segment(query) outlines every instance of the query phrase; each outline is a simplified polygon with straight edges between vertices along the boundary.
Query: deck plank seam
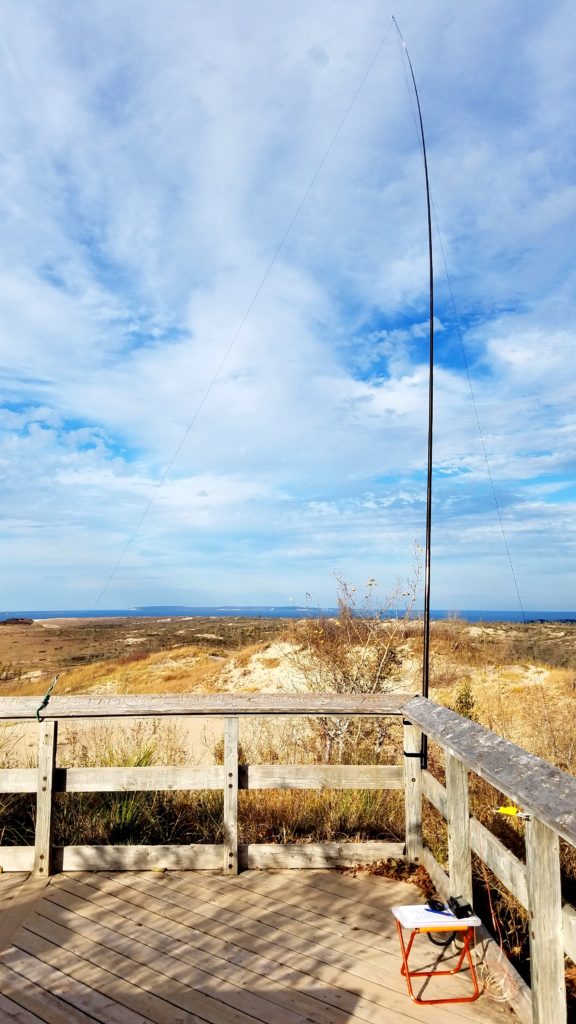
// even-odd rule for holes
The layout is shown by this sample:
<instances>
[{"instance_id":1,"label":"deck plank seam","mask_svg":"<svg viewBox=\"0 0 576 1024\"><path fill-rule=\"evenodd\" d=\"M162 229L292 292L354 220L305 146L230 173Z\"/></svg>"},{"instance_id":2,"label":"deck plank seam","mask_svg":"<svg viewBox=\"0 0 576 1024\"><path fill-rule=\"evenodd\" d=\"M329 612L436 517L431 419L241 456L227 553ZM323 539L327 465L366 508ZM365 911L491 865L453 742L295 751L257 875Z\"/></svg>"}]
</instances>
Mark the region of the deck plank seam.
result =
<instances>
[{"instance_id":1,"label":"deck plank seam","mask_svg":"<svg viewBox=\"0 0 576 1024\"><path fill-rule=\"evenodd\" d=\"M73 1024L84 1017L88 1024L92 1021L101 1024L97 1017L81 1009L61 995L55 994L50 988L31 982L27 975L18 969L18 964L9 966L3 961L0 966L9 973L26 981L26 988L18 997L30 1000L30 997L36 989L43 1002L47 1000L61 1004L64 1015L61 1020L68 1022L70 1018L70 1010L76 1015ZM42 963L38 958L26 953L27 960ZM78 1018L78 1013L83 1016ZM12 948L16 950L17 946ZM45 1021L44 1017L40 1019Z\"/></svg>"},{"instance_id":2,"label":"deck plank seam","mask_svg":"<svg viewBox=\"0 0 576 1024\"><path fill-rule=\"evenodd\" d=\"M193 963L190 956L186 957L182 955L182 947L186 944L182 941L174 940L174 944L178 943L177 948L159 950L157 945L146 943L144 938L127 935L125 931L117 933L124 938L131 939L133 943L144 945L153 952L159 953L167 957L192 969L194 973L192 976L205 975L210 978L213 978L222 985L229 987L231 995L234 996L234 989L240 989L244 992L250 990L247 985L243 985L240 981L236 982L232 982L223 977L219 974L214 974L204 967L199 967ZM269 994L255 993L258 999L262 1000L264 1004L268 1003L285 1009L283 1002L273 999ZM197 978L195 983L194 990L203 992L211 998L216 998L203 989L198 987L198 982L202 982L202 978ZM242 972L247 975L252 974L256 980L258 977L257 973L246 970ZM174 978L157 968L158 972L173 980ZM266 1004L260 1012L266 1013ZM292 1015L297 1011L289 1010L290 1014ZM136 963L142 963L142 960L137 960ZM75 930L71 924L71 930ZM109 931L114 930L110 926ZM138 928L138 934L140 937L140 931ZM108 944L106 948L111 948ZM178 947L180 950L180 955L178 952ZM246 978L247 983L250 979ZM221 962L225 964L226 960ZM286 985L282 987L288 988ZM67 919L64 916L63 920ZM289 1020L293 1019L290 1016ZM292 1023L297 1024L297 1022Z\"/></svg>"},{"instance_id":3,"label":"deck plank seam","mask_svg":"<svg viewBox=\"0 0 576 1024\"><path fill-rule=\"evenodd\" d=\"M238 941L224 943L210 932L203 932L195 929L203 941L210 940L218 941L225 949L228 945L232 951L225 961L234 963L249 956L256 956L260 959L270 964L270 968L265 967L263 972L265 976L270 976L271 971L288 970L292 973L295 972L308 982L322 980L316 975L297 970L292 963L292 954L290 950L283 950L283 955L280 960L268 959L262 949L248 948L244 945L240 945ZM339 986L332 981L331 986L335 993L349 994L347 988ZM270 942L260 940L265 951L270 952ZM334 1005L334 1001L327 998L327 991L322 999L330 1005ZM168 920L171 925L180 923L171 919L162 918L163 922ZM244 943L251 937L244 935L243 939ZM342 983L344 979L344 971L339 977ZM189 931L190 925L181 925ZM374 1008L378 1006L377 1002L372 1004ZM321 967L321 961L317 961ZM312 963L312 958L308 958Z\"/></svg>"},{"instance_id":4,"label":"deck plank seam","mask_svg":"<svg viewBox=\"0 0 576 1024\"><path fill-rule=\"evenodd\" d=\"M287 902L265 894L243 889L242 894L248 894L249 898L242 897L241 904L250 907L254 912L260 909L264 912L279 914L290 921L303 927L308 927L316 929L316 935L327 932L337 937L372 947L384 955L389 954L389 949L380 937L382 930L371 932L358 926L349 926L345 922L337 921L325 914L314 913L298 906L293 902ZM205 898L204 902L218 906L224 906L223 900L230 900L232 893L224 890L213 890L200 884L194 884L194 890L200 892L204 890L210 894L211 898ZM175 891L183 892L183 888L179 888L171 883L164 883ZM389 924L389 935L393 934L392 924ZM363 932L367 932L367 937L363 938ZM212 897L215 891L218 898ZM345 935L342 929L350 933Z\"/></svg>"},{"instance_id":5,"label":"deck plank seam","mask_svg":"<svg viewBox=\"0 0 576 1024\"><path fill-rule=\"evenodd\" d=\"M25 937L37 934L27 927L22 930L23 940L15 950L22 959L21 970L28 969L31 961L43 964L48 973L57 976L57 938L64 937L65 975L73 985L83 985L82 977L92 979L94 997L102 986L120 1013L124 1010L131 1023L173 1024L178 1011L185 1013L188 1024L225 1024L236 1001L245 1006L240 1019L245 1024L293 1024L297 1022L377 1024L422 1021L421 1011L409 1002L400 979L400 958L392 936L389 950L380 949L379 922L388 922L388 908L357 898L366 892L360 881L318 873L278 872L270 875L254 871L233 879L214 874L175 872L155 880L149 871L127 877L108 872L56 876L30 924L51 937L35 947ZM485 1019L484 1000L477 1007L435 1008L425 1018L429 1024L454 1024L458 1020L473 1024ZM370 898L388 893L395 902L405 902L408 895L404 883L372 879ZM205 979L201 993L210 1004L205 1013L193 1012L190 980ZM80 958L88 971L76 978L73 952L78 959L78 939L83 942ZM81 1023L106 1020L92 1008ZM145 1019L143 1013L149 997L159 1001ZM66 1005L81 1013L76 992ZM38 960L25 947L39 949L46 960ZM323 943L333 943L334 936L344 940L339 950ZM245 912L239 921L234 909L241 903ZM489 1012L489 1020L503 1020L502 1014ZM23 1024L45 1024L40 1016ZM217 998L226 985L226 1002ZM164 987L168 999L154 995ZM321 926L323 942L314 944ZM372 913L369 929L364 907ZM202 913L195 913L201 895ZM353 926L357 919L365 923L363 928ZM160 951L166 960L156 963ZM329 903L337 908L330 914Z\"/></svg>"},{"instance_id":6,"label":"deck plank seam","mask_svg":"<svg viewBox=\"0 0 576 1024\"><path fill-rule=\"evenodd\" d=\"M313 940L308 938L307 934L302 935L297 929L274 924L275 932L283 937L283 941L288 941L284 937L288 936L293 940L297 940L301 943L311 943L315 946L321 947L327 953L331 953L337 948L328 935L325 942L317 940L317 931ZM263 924L258 918L257 914L246 914L238 910L238 904L230 899L230 906L225 907L208 901L203 904L206 908L213 908L226 915L224 923L229 923L230 916L242 922L247 921L254 925ZM345 950L337 950L344 955L350 956L360 964L368 965L371 961L373 951L369 949L370 959L363 957L358 949L356 953ZM178 890L173 890L172 899L165 900L170 904L175 901L175 892L182 898L187 895ZM195 902L195 906L197 913L201 904ZM269 919L264 925L269 927L271 923ZM290 922L291 918L285 918L286 922ZM175 905L179 905L177 900Z\"/></svg>"},{"instance_id":7,"label":"deck plank seam","mask_svg":"<svg viewBox=\"0 0 576 1024\"><path fill-rule=\"evenodd\" d=\"M254 990L255 994L266 1003L271 1003L273 1007L277 1007L296 1015L297 1022L301 1021L301 1011L293 1008L288 1005L293 992L292 986L277 980L276 985L286 994L286 999L270 990L265 992ZM239 979L235 982L227 982L233 986L236 985L244 991L251 992L250 984L261 987L267 978L267 973L258 973L243 965L239 966L232 961L221 960L222 966L234 966L237 978L239 971L244 977L244 983ZM202 973L213 974L206 965L200 968L195 963L190 953L184 955L186 943L183 939L175 940L176 948L169 949L165 947L162 952L181 963ZM324 1016L322 1002L312 993L297 993L303 1003L308 1003L307 1011L314 1015L314 1020L321 1024ZM329 1017L331 1022L343 1024L350 1019L348 1015L344 1016L336 1008ZM139 928L137 941L146 944L152 951L159 952L156 944L146 942L142 935ZM228 981L216 972L213 977L220 983ZM130 938L134 937L125 930L122 934ZM160 934L156 932L158 941Z\"/></svg>"},{"instance_id":8,"label":"deck plank seam","mask_svg":"<svg viewBox=\"0 0 576 1024\"><path fill-rule=\"evenodd\" d=\"M197 984L193 989L173 974L165 973L170 965L165 962L171 959L168 955L157 953L154 967L148 962L151 956L136 956L142 943L135 939L130 942L123 936L113 937L113 929L101 929L95 933L101 938L91 938L73 926L73 922L62 924L50 918L43 918L49 927L44 926L34 933L44 939L47 931L60 936L59 948L74 952L100 971L103 961L108 961L108 970L122 980L130 976L130 985L148 994L155 993L157 998L176 1008L190 1012L190 1008L183 1004L191 1000L198 1002L202 1008L194 1008L192 1012L201 1020L215 1024L224 1023L229 1014L225 1010L233 1009L232 994L237 1000L242 991L238 986L230 985L221 991L220 996L227 995L228 999L221 998L217 995L208 993ZM163 981L169 982L172 989L170 996L157 996L158 987ZM237 1019L246 1023L259 1018L243 1010ZM93 959L85 953L87 944L94 948ZM104 930L110 933L108 945L105 940L105 936L100 933ZM132 949L132 955L121 950L129 944ZM219 1007L217 1012L209 1004ZM28 926L29 932L34 930Z\"/></svg>"},{"instance_id":9,"label":"deck plank seam","mask_svg":"<svg viewBox=\"0 0 576 1024\"><path fill-rule=\"evenodd\" d=\"M397 994L398 983L396 978L390 980L389 984L381 985L382 974L370 969L370 965L359 962L348 966L348 973L355 977L374 985L389 994ZM342 965L334 960L332 947L321 947L321 953L310 952L310 944L303 949L289 943L281 947L298 954L314 957L322 964L342 971ZM133 886L137 879L126 880L122 875L117 880L121 885ZM283 933L288 936L281 941L285 944L290 937L289 933ZM247 929L249 934L259 934L252 929ZM462 1019L462 1008L460 1008L459 1019ZM146 887L138 889L147 893ZM389 1004L385 1002L384 1006L389 1010ZM479 1020L478 1016L473 1016L472 1020ZM253 924L252 919L247 919L249 924ZM464 1011L467 1017L469 1012L466 1008ZM398 955L398 976L400 960ZM446 1009L449 1013L453 1011Z\"/></svg>"}]
</instances>

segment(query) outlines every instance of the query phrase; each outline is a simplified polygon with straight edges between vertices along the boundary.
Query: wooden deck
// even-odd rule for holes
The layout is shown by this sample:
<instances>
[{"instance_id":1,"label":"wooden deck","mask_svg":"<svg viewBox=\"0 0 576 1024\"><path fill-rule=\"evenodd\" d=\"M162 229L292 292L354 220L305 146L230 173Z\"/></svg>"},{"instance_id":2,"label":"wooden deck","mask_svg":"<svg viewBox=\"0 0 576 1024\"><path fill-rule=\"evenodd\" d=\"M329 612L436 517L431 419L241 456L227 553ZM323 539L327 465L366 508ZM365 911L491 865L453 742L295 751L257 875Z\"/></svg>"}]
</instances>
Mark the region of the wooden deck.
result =
<instances>
[{"instance_id":1,"label":"wooden deck","mask_svg":"<svg viewBox=\"0 0 576 1024\"><path fill-rule=\"evenodd\" d=\"M390 908L393 904L420 902L416 887L362 874L355 878L330 871L249 872L233 877L196 872L59 874L42 887L21 875L0 875L0 1021L22 1024L196 1024L356 1024L406 1024L417 1021L441 1024L464 1022L511 1023L516 1017L485 994L476 1003L420 1008L410 1001L401 975L398 943ZM469 989L468 975L434 981L426 990L427 998ZM435 949L421 936L423 957L432 957Z\"/></svg>"}]
</instances>

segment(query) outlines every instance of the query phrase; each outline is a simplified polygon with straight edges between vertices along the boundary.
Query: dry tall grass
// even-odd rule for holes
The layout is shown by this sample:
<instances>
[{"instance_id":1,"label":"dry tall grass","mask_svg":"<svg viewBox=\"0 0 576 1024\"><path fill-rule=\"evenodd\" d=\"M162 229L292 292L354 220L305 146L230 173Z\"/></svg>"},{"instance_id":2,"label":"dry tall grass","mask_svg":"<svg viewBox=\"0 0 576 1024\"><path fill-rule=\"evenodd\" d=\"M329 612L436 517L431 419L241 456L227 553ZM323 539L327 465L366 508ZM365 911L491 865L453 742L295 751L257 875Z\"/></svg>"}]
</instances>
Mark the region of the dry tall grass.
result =
<instances>
[{"instance_id":1,"label":"dry tall grass","mask_svg":"<svg viewBox=\"0 0 576 1024\"><path fill-rule=\"evenodd\" d=\"M216 657L196 647L187 646L147 655L137 652L132 652L120 658L91 663L63 671L59 677L54 695L102 693L116 694L161 693L174 693L203 691L212 692L221 688L220 677L225 658ZM45 679L20 679L0 684L0 696L42 696L46 689Z\"/></svg>"}]
</instances>

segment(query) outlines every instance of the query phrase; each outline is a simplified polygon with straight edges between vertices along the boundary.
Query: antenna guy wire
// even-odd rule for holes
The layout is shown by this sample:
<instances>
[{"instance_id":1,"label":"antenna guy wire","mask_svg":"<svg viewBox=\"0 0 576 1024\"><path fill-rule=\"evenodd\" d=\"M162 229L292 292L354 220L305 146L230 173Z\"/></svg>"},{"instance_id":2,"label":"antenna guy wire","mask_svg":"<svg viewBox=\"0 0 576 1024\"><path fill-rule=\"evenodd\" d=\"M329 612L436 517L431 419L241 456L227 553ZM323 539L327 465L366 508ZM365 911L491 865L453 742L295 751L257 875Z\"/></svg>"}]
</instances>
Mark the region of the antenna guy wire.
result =
<instances>
[{"instance_id":1,"label":"antenna guy wire","mask_svg":"<svg viewBox=\"0 0 576 1024\"><path fill-rule=\"evenodd\" d=\"M382 37L365 71L332 136L330 141L301 198L240 321L195 411L180 441L174 451L163 473L114 565L108 575L96 601L97 608L113 578L118 570L146 518L197 421L255 305L302 210L337 141L344 126L381 52L392 26L391 24Z\"/></svg>"}]
</instances>

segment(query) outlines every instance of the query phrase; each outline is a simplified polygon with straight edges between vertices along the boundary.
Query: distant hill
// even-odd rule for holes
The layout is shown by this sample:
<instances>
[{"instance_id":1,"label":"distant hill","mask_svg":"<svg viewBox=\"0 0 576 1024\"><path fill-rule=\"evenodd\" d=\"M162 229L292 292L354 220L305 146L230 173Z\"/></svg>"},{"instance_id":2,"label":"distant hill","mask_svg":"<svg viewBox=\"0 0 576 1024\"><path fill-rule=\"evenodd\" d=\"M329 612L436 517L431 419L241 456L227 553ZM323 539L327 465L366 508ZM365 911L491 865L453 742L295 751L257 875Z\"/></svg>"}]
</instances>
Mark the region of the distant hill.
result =
<instances>
[{"instance_id":1,"label":"distant hill","mask_svg":"<svg viewBox=\"0 0 576 1024\"><path fill-rule=\"evenodd\" d=\"M336 614L338 609L313 609L303 606L273 606L269 605L257 606L231 605L221 605L210 607L166 606L145 606L129 609L129 614L140 614L148 616L167 615L182 615L205 616L226 614L250 617L262 615L280 617L292 617L296 614L302 615L311 614Z\"/></svg>"}]
</instances>

